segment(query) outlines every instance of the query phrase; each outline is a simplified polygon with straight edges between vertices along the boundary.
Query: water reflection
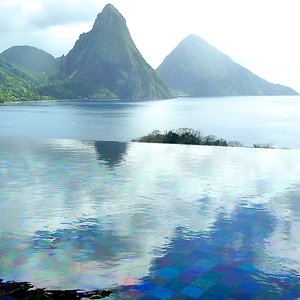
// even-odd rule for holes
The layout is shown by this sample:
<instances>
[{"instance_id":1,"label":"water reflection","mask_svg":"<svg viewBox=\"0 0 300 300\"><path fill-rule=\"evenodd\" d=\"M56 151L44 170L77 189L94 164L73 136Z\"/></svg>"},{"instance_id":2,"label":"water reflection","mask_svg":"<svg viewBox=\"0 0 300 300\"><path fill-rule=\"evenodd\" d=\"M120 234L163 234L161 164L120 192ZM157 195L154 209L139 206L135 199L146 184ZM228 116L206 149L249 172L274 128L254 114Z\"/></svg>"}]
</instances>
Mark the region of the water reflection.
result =
<instances>
[{"instance_id":1,"label":"water reflection","mask_svg":"<svg viewBox=\"0 0 300 300\"><path fill-rule=\"evenodd\" d=\"M168 298L173 296L177 299L186 299L185 296L198 299L296 299L300 294L300 275L278 268L282 263L281 259L276 259L271 254L267 255L265 251L267 240L273 233L276 225L276 219L262 204L251 208L244 206L238 207L230 217L220 213L209 235L202 235L196 232L187 231L181 227L177 228L162 256L153 260L149 274L141 279L140 283L123 289L117 296L121 298L132 297L138 293L139 298L157 296L162 293ZM267 264L268 269L260 269ZM279 272L274 272L275 268Z\"/></svg>"},{"instance_id":2,"label":"water reflection","mask_svg":"<svg viewBox=\"0 0 300 300\"><path fill-rule=\"evenodd\" d=\"M205 241L204 246L199 242L195 242L208 259L212 256L221 258L223 263L243 258L268 279L275 275L300 274L299 210L300 152L295 150L268 150L144 144L119 144L116 152L116 143L97 143L66 140L50 140L10 139L0 138L0 277L31 281L40 286L71 288L107 288L117 285L129 276L140 279L147 278L150 269L155 267L157 259L163 259L168 253L172 253L176 239L182 240L182 251L187 251L191 247L188 240ZM176 269L183 267L187 258L177 259ZM107 166L114 168L114 172L109 171ZM99 157L104 162L99 164Z\"/></svg>"},{"instance_id":3,"label":"water reflection","mask_svg":"<svg viewBox=\"0 0 300 300\"><path fill-rule=\"evenodd\" d=\"M127 143L117 142L106 142L96 141L94 145L97 153L97 157L100 162L104 162L108 167L108 168L112 169L116 166L120 165L122 161L124 161L125 160L128 149L128 145Z\"/></svg>"}]
</instances>

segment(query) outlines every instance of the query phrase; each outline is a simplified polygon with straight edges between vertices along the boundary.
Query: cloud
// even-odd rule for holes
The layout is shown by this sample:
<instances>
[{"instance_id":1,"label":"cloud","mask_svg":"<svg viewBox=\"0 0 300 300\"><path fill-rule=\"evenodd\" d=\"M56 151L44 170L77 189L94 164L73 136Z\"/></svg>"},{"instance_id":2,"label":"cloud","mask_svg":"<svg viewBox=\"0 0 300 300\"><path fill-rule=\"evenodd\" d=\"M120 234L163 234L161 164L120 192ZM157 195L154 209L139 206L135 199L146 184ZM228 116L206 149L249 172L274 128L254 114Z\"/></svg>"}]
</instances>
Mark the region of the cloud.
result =
<instances>
[{"instance_id":1,"label":"cloud","mask_svg":"<svg viewBox=\"0 0 300 300\"><path fill-rule=\"evenodd\" d=\"M0 26L4 26L12 28L17 27L21 28L22 26L31 27L37 27L39 30L47 27L85 22L90 21L101 11L104 5L104 1L87 0L83 1L75 0L45 0L41 1L37 0L28 0L24 1L20 0L1 0L0 5L1 15Z\"/></svg>"},{"instance_id":2,"label":"cloud","mask_svg":"<svg viewBox=\"0 0 300 300\"><path fill-rule=\"evenodd\" d=\"M22 10L20 5L15 1L13 1L3 0L0 4L1 17L0 20L0 29L2 33L2 36L8 32L14 29L14 28L21 27L23 24L22 20L25 18L21 18L22 16Z\"/></svg>"},{"instance_id":3,"label":"cloud","mask_svg":"<svg viewBox=\"0 0 300 300\"><path fill-rule=\"evenodd\" d=\"M92 1L94 0L76 1L72 1L68 0L64 1L58 0L45 0L40 6L39 10L34 11L30 19L30 25L34 26L40 29L42 28L54 26L71 24L89 22L95 18L95 17L103 7L102 2Z\"/></svg>"},{"instance_id":4,"label":"cloud","mask_svg":"<svg viewBox=\"0 0 300 300\"><path fill-rule=\"evenodd\" d=\"M105 3L101 1L87 0L83 1L75 0L28 0L24 1L20 0L2 0L0 3L0 10L1 14L0 21L0 31L2 34L0 44L0 52L14 45L31 45L40 48L49 52L55 56L60 56L70 50L81 32L90 30L93 22L97 15L102 9Z\"/></svg>"}]
</instances>

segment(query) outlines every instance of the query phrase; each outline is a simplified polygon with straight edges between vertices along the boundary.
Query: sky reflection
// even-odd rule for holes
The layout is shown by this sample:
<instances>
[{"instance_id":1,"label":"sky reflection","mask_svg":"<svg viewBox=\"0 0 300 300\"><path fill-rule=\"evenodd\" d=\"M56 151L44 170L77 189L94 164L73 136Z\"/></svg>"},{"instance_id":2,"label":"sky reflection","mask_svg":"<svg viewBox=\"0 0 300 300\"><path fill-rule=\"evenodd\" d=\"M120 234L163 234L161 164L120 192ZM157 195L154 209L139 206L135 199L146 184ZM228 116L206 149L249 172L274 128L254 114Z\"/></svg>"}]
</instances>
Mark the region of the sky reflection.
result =
<instances>
[{"instance_id":1,"label":"sky reflection","mask_svg":"<svg viewBox=\"0 0 300 300\"><path fill-rule=\"evenodd\" d=\"M256 269L264 274L300 274L299 209L300 150L271 150L169 145L109 143L68 140L43 140L0 138L0 277L31 281L40 286L72 288L105 288L118 285L126 277L144 278L150 274L156 260L165 256L167 251L172 251L174 239L201 239L207 242L207 251L213 251L215 244L219 247L230 246L237 255L251 251L245 259L254 264ZM227 253L218 254L226 261Z\"/></svg>"}]
</instances>

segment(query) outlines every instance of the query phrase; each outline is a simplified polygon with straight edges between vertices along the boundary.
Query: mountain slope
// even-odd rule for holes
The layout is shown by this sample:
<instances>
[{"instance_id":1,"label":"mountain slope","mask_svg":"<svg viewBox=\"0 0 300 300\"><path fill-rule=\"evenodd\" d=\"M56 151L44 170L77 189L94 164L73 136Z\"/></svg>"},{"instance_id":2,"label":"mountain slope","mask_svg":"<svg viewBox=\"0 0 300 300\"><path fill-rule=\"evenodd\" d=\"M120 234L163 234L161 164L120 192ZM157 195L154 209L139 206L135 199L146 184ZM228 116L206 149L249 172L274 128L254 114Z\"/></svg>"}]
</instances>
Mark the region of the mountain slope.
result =
<instances>
[{"instance_id":1,"label":"mountain slope","mask_svg":"<svg viewBox=\"0 0 300 300\"><path fill-rule=\"evenodd\" d=\"M131 99L166 98L173 98L172 92L149 65L145 61L136 47L127 28L125 19L112 5L108 4L98 16L92 29L90 32L82 34L74 47L63 60L61 70L67 80L67 87L74 92L76 96L80 97L100 98L107 97Z\"/></svg>"},{"instance_id":2,"label":"mountain slope","mask_svg":"<svg viewBox=\"0 0 300 300\"><path fill-rule=\"evenodd\" d=\"M190 35L181 42L165 59L162 64L158 67L157 71L160 75L169 85L173 89L182 94L196 97L207 96L223 96L246 95L297 95L297 92L287 87L270 83L254 74L245 68L237 64L226 55L216 49L198 36Z\"/></svg>"},{"instance_id":3,"label":"mountain slope","mask_svg":"<svg viewBox=\"0 0 300 300\"><path fill-rule=\"evenodd\" d=\"M37 48L30 46L13 46L0 54L8 61L26 68L29 70L37 72L48 72L53 70L55 66L55 59L53 56L46 52Z\"/></svg>"},{"instance_id":4,"label":"mountain slope","mask_svg":"<svg viewBox=\"0 0 300 300\"><path fill-rule=\"evenodd\" d=\"M0 55L0 103L3 102L17 101L24 100L34 100L45 99L48 97L41 97L39 94L39 86L41 83L42 79L39 78L27 73L21 69L19 67L8 62L2 57Z\"/></svg>"}]
</instances>

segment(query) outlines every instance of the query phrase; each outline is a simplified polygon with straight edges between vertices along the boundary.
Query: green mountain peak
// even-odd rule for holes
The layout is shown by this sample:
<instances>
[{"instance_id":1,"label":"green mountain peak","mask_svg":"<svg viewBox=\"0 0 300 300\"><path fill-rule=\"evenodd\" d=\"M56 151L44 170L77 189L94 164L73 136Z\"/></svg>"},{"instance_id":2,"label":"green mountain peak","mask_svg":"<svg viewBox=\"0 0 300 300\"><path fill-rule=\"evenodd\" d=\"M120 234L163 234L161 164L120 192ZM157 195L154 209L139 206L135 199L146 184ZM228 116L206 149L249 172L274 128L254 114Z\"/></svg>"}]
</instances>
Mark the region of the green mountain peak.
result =
<instances>
[{"instance_id":1,"label":"green mountain peak","mask_svg":"<svg viewBox=\"0 0 300 300\"><path fill-rule=\"evenodd\" d=\"M93 29L94 30L102 30L104 29L108 31L114 31L120 29L122 29L125 25L126 27L126 21L124 18L115 7L111 4L107 4L101 13L99 13L94 24Z\"/></svg>"},{"instance_id":2,"label":"green mountain peak","mask_svg":"<svg viewBox=\"0 0 300 300\"><path fill-rule=\"evenodd\" d=\"M146 62L136 47L132 39L124 18L113 5L108 4L98 16L92 29L90 32L82 34L74 47L63 60L62 67L62 72L65 77L67 87L74 92L74 97L102 98L107 97L130 99L173 98L173 94L171 91L150 66Z\"/></svg>"},{"instance_id":3,"label":"green mountain peak","mask_svg":"<svg viewBox=\"0 0 300 300\"><path fill-rule=\"evenodd\" d=\"M54 68L55 64L55 58L50 54L42 50L35 47L25 45L23 46L14 46L8 49L1 53L1 56L5 58L6 60L10 62L26 68L29 70L37 72L49 72Z\"/></svg>"},{"instance_id":4,"label":"green mountain peak","mask_svg":"<svg viewBox=\"0 0 300 300\"><path fill-rule=\"evenodd\" d=\"M157 71L160 75L168 84L171 88L181 94L197 97L249 95L297 95L297 92L288 87L270 83L254 74L245 68L235 62L228 56L196 35L189 35L179 43L177 47L166 57L162 64L158 67Z\"/></svg>"}]
</instances>

